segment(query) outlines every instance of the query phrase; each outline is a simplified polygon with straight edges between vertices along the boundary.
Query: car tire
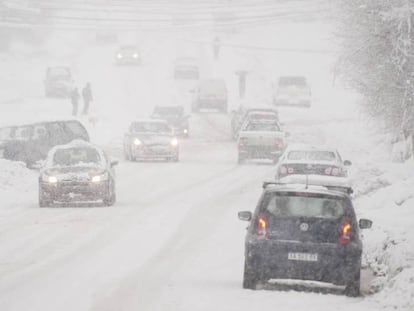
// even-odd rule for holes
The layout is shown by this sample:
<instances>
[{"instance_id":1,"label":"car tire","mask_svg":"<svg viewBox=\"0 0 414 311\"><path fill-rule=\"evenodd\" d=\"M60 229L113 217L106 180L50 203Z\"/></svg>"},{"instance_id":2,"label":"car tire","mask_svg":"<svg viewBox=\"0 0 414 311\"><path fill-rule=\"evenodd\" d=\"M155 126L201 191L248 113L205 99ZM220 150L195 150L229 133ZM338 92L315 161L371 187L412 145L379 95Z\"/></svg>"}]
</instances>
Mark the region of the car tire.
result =
<instances>
[{"instance_id":1,"label":"car tire","mask_svg":"<svg viewBox=\"0 0 414 311\"><path fill-rule=\"evenodd\" d=\"M349 297L359 297L360 295L360 269L358 269L358 271L350 282L346 284L345 291L345 295Z\"/></svg>"},{"instance_id":2,"label":"car tire","mask_svg":"<svg viewBox=\"0 0 414 311\"><path fill-rule=\"evenodd\" d=\"M111 185L109 190L108 188L108 192L107 194L103 200L103 202L104 206L108 206L106 207L112 206L115 204L116 200L116 195L115 186L113 182L112 183L111 182L112 186Z\"/></svg>"},{"instance_id":3,"label":"car tire","mask_svg":"<svg viewBox=\"0 0 414 311\"><path fill-rule=\"evenodd\" d=\"M255 290L256 288L256 286L259 281L257 275L254 270L245 259L244 271L243 276L243 283L242 285L244 289L250 289Z\"/></svg>"},{"instance_id":4,"label":"car tire","mask_svg":"<svg viewBox=\"0 0 414 311\"><path fill-rule=\"evenodd\" d=\"M52 206L52 204L53 202L44 198L43 191L41 187L42 186L39 186L38 203L39 207L43 208Z\"/></svg>"},{"instance_id":5,"label":"car tire","mask_svg":"<svg viewBox=\"0 0 414 311\"><path fill-rule=\"evenodd\" d=\"M238 164L241 165L245 163L246 162L246 158L239 155L238 158Z\"/></svg>"}]
</instances>

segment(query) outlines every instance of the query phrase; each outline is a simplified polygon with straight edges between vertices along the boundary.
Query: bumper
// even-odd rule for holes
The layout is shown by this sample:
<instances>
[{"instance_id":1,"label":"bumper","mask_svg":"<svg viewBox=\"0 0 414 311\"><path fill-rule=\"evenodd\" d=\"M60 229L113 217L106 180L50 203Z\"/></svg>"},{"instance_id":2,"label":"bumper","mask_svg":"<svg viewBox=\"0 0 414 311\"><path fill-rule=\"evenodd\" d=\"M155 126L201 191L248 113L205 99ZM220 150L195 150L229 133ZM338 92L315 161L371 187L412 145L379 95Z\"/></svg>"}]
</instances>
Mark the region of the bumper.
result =
<instances>
[{"instance_id":1,"label":"bumper","mask_svg":"<svg viewBox=\"0 0 414 311\"><path fill-rule=\"evenodd\" d=\"M258 146L247 146L249 147L239 148L238 153L239 151L239 157L241 157L247 159L270 159L272 160L281 156L283 152L283 149L275 149L274 147Z\"/></svg>"},{"instance_id":2,"label":"bumper","mask_svg":"<svg viewBox=\"0 0 414 311\"><path fill-rule=\"evenodd\" d=\"M167 145L169 146L160 145L162 146L140 146L138 147L132 146L131 150L131 154L134 159L158 159L173 158L178 157L179 152L179 148Z\"/></svg>"},{"instance_id":3,"label":"bumper","mask_svg":"<svg viewBox=\"0 0 414 311\"><path fill-rule=\"evenodd\" d=\"M125 58L126 57L119 59L118 57L116 60L116 64L119 65L141 65L142 63L141 59L137 58Z\"/></svg>"},{"instance_id":4,"label":"bumper","mask_svg":"<svg viewBox=\"0 0 414 311\"><path fill-rule=\"evenodd\" d=\"M345 285L353 280L355 275L359 272L361 263L361 250L356 244L352 244L345 247L340 245L326 243L322 245L309 243L305 244L284 242L285 243L264 240L263 243L258 243L247 245L246 258L252 268L262 280L277 279L288 279L307 280L331 283L337 285ZM288 253L300 253L317 254L317 261L310 261L294 260L288 259Z\"/></svg>"},{"instance_id":5,"label":"bumper","mask_svg":"<svg viewBox=\"0 0 414 311\"><path fill-rule=\"evenodd\" d=\"M296 98L275 98L274 100L274 104L277 106L284 106L303 107L310 107L311 105L311 100L307 98L300 99Z\"/></svg>"},{"instance_id":6,"label":"bumper","mask_svg":"<svg viewBox=\"0 0 414 311\"><path fill-rule=\"evenodd\" d=\"M71 92L70 88L66 87L59 86L55 86L51 85L53 86L47 86L46 88L46 92L48 96L65 97L70 97L70 92Z\"/></svg>"},{"instance_id":7,"label":"bumper","mask_svg":"<svg viewBox=\"0 0 414 311\"><path fill-rule=\"evenodd\" d=\"M41 193L43 198L55 202L79 202L96 201L105 199L108 195L109 189L109 181L98 182L100 183L84 182L59 182L55 184L46 183L42 182L39 184Z\"/></svg>"},{"instance_id":8,"label":"bumper","mask_svg":"<svg viewBox=\"0 0 414 311\"><path fill-rule=\"evenodd\" d=\"M206 108L221 109L227 106L227 99L222 99L213 98L209 99L199 99L195 104L196 107L201 108Z\"/></svg>"}]
</instances>

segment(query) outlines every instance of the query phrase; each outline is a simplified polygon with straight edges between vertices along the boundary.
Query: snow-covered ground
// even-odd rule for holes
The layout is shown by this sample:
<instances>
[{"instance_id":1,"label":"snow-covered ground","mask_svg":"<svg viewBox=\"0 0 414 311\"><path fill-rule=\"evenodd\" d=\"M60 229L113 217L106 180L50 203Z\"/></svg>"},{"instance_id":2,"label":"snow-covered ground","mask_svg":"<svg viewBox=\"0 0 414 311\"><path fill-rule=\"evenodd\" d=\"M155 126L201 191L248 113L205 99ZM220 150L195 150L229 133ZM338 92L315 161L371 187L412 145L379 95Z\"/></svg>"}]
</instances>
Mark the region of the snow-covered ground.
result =
<instances>
[{"instance_id":1,"label":"snow-covered ground","mask_svg":"<svg viewBox=\"0 0 414 311\"><path fill-rule=\"evenodd\" d=\"M0 310L244 310L276 308L280 310L414 310L414 230L413 226L414 178L411 173L414 168L414 162L392 163L384 135L373 130L373 126L358 111L358 97L332 83L331 69L335 58L331 37L332 25L313 21L255 26L234 34L222 34L223 47L218 61L213 60L211 47L202 42L210 42L214 35L206 31L137 33L136 38L143 52L143 67L118 67L113 64L116 47L95 45L87 35L59 32L42 48L15 46L12 53L1 55L0 81L7 86L0 94L0 126L36 120L66 119L71 117L69 100L44 99L42 85L45 69L49 64L67 64L72 67L78 86L91 81L95 97L90 116L78 117L89 129L93 141L101 145L121 161L117 171L117 205L109 208L37 208L37 173L17 163L0 159L0 194L2 201L0 212ZM224 77L228 85L231 107L238 106L236 70L249 69L246 102L252 105L270 101L270 81L279 74L289 72L306 74L312 83L315 99L311 109L281 109L280 117L293 142L303 142L336 146L344 157L354 162L350 174L353 182L358 216L373 219L374 227L364 232L364 258L363 297L349 298L335 293L323 294L316 292L276 291L271 287L256 291L243 290L241 286L245 224L238 221L237 211L253 210L260 194L262 181L274 177L274 166L262 163L238 166L235 142L230 140L229 116L207 111L190 118L191 138L182 142L180 163L132 163L124 161L122 155L122 136L131 119L148 115L156 104L183 104L189 109L191 83L173 81L171 66L175 57L190 54L200 59L203 77ZM293 52L241 48L236 46L295 48L301 51ZM317 50L321 53L305 53L305 49Z\"/></svg>"}]
</instances>

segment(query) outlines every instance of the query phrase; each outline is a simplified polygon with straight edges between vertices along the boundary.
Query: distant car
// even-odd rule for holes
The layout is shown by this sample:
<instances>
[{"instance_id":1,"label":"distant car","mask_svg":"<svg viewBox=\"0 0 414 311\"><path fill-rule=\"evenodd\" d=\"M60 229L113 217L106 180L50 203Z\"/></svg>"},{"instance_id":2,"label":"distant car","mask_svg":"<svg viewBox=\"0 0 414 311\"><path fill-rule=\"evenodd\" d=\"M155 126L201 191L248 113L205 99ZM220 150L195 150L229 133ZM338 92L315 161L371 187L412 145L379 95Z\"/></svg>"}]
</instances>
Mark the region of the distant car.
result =
<instances>
[{"instance_id":1,"label":"distant car","mask_svg":"<svg viewBox=\"0 0 414 311\"><path fill-rule=\"evenodd\" d=\"M44 78L45 96L48 97L61 97L66 98L70 97L70 95L74 87L74 83L72 75L70 69L67 67L49 67L46 71L45 80Z\"/></svg>"},{"instance_id":2,"label":"distant car","mask_svg":"<svg viewBox=\"0 0 414 311\"><path fill-rule=\"evenodd\" d=\"M142 59L140 50L136 46L132 45L124 45L126 46L121 46L116 53L116 64L119 65L141 65L142 63Z\"/></svg>"},{"instance_id":3,"label":"distant car","mask_svg":"<svg viewBox=\"0 0 414 311\"><path fill-rule=\"evenodd\" d=\"M184 106L156 106L153 111L151 118L158 119L162 119L167 121L167 122L173 130L175 135L182 137L189 137L189 115L185 115Z\"/></svg>"},{"instance_id":4,"label":"distant car","mask_svg":"<svg viewBox=\"0 0 414 311\"><path fill-rule=\"evenodd\" d=\"M349 296L360 296L360 279L362 244L359 235L359 229L371 228L372 223L369 219L363 219L357 220L351 199L346 191L335 191L322 186L302 185L288 185L265 183L263 193L254 212L247 211L239 212L239 219L250 222L245 241L245 259L243 279L243 288L250 289L256 289L256 285L271 280L307 280L330 283L339 286L343 286L345 294Z\"/></svg>"},{"instance_id":5,"label":"distant car","mask_svg":"<svg viewBox=\"0 0 414 311\"><path fill-rule=\"evenodd\" d=\"M45 159L50 149L55 146L69 143L73 140L77 139L89 141L89 134L83 125L78 120L67 120L63 121L59 121L41 122L0 128L0 157L10 160L25 162L28 167L32 167L37 162Z\"/></svg>"},{"instance_id":6,"label":"distant car","mask_svg":"<svg viewBox=\"0 0 414 311\"><path fill-rule=\"evenodd\" d=\"M276 109L269 107L252 107L248 108L241 106L239 109L233 112L231 120L231 124L232 138L237 139L241 127L247 120L272 120L279 121L278 111Z\"/></svg>"},{"instance_id":7,"label":"distant car","mask_svg":"<svg viewBox=\"0 0 414 311\"><path fill-rule=\"evenodd\" d=\"M57 146L50 150L44 166L40 172L39 183L39 207L49 207L56 203L83 202L102 203L106 206L112 206L116 201L115 178L115 173L113 167L119 163L116 161L110 161L108 157L103 150L87 142L79 140L76 140L68 144Z\"/></svg>"},{"instance_id":8,"label":"distant car","mask_svg":"<svg viewBox=\"0 0 414 311\"><path fill-rule=\"evenodd\" d=\"M273 94L273 101L274 105L279 106L286 106L311 107L311 89L306 78L302 76L281 76L274 87Z\"/></svg>"},{"instance_id":9,"label":"distant car","mask_svg":"<svg viewBox=\"0 0 414 311\"><path fill-rule=\"evenodd\" d=\"M242 127L238 139L238 163L241 164L250 159L268 159L273 161L276 164L280 156L281 156L287 145L286 139L287 135L281 128L279 124L276 120L248 120Z\"/></svg>"},{"instance_id":10,"label":"distant car","mask_svg":"<svg viewBox=\"0 0 414 311\"><path fill-rule=\"evenodd\" d=\"M177 58L174 63L174 78L177 79L183 79L198 80L200 76L199 69L199 67L196 59L195 58L187 57L183 57L181 58Z\"/></svg>"},{"instance_id":11,"label":"distant car","mask_svg":"<svg viewBox=\"0 0 414 311\"><path fill-rule=\"evenodd\" d=\"M159 120L151 119L149 120L140 120L132 122L127 133L124 135L124 154L126 159L130 161L163 159L167 161L179 162L179 143L174 134L172 129L165 120Z\"/></svg>"},{"instance_id":12,"label":"distant car","mask_svg":"<svg viewBox=\"0 0 414 311\"><path fill-rule=\"evenodd\" d=\"M216 109L224 113L227 113L228 104L227 91L226 84L224 80L216 79L207 79L205 80L200 80L199 85L193 90L194 96L192 106L192 112L198 112L202 109Z\"/></svg>"},{"instance_id":13,"label":"distant car","mask_svg":"<svg viewBox=\"0 0 414 311\"><path fill-rule=\"evenodd\" d=\"M353 164L348 160L343 161L339 153L336 149L328 147L308 145L291 145L286 150L280 159L277 166L276 173L276 180L291 175L318 175L338 177L347 177L347 167Z\"/></svg>"}]
</instances>

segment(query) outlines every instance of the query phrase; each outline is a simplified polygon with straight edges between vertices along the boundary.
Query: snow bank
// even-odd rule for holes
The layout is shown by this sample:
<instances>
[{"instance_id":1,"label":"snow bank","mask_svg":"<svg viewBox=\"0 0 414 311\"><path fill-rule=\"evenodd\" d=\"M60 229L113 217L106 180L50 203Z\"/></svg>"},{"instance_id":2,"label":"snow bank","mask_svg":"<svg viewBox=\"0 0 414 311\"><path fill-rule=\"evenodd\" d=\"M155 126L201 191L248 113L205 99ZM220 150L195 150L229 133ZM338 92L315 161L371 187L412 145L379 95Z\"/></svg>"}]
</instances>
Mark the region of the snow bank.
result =
<instances>
[{"instance_id":1,"label":"snow bank","mask_svg":"<svg viewBox=\"0 0 414 311\"><path fill-rule=\"evenodd\" d=\"M20 198L22 193L28 192L32 191L36 184L37 176L38 176L37 172L28 169L23 162L18 162L0 159L0 195L3 200L9 198L9 201L16 200Z\"/></svg>"}]
</instances>

